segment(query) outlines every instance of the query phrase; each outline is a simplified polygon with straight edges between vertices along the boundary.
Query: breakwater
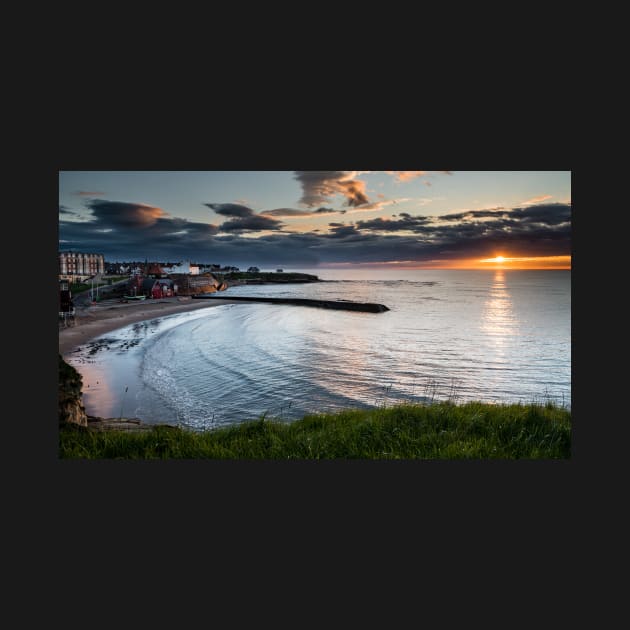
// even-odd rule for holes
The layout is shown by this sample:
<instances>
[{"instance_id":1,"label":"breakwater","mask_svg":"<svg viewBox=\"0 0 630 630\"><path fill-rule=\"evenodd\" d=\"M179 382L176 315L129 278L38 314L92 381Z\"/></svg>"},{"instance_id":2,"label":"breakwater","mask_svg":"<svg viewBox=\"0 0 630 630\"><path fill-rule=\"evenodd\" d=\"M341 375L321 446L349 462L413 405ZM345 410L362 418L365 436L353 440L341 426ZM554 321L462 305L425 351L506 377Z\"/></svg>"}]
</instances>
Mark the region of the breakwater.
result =
<instances>
[{"instance_id":1,"label":"breakwater","mask_svg":"<svg viewBox=\"0 0 630 630\"><path fill-rule=\"evenodd\" d=\"M385 305L373 303L365 303L342 300L322 300L295 298L248 297L240 296L219 296L202 294L204 295L193 295L193 299L207 299L212 300L225 299L233 301L241 301L265 303L294 305L321 308L375 313L389 311L390 309Z\"/></svg>"}]
</instances>

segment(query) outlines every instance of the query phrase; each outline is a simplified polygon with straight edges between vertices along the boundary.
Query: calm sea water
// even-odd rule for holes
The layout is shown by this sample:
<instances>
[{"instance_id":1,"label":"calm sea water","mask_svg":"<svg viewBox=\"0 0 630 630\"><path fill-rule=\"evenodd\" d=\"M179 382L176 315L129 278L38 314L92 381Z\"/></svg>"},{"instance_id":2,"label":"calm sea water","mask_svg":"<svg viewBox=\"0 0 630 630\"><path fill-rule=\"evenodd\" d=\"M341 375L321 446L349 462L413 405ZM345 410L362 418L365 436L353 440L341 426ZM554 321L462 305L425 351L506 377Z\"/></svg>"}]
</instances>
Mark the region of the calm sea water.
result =
<instances>
[{"instance_id":1,"label":"calm sea water","mask_svg":"<svg viewBox=\"0 0 630 630\"><path fill-rule=\"evenodd\" d=\"M284 296L378 302L392 309L384 313L358 313L283 305L247 304L224 305L135 324L107 334L78 350L69 361L84 375L84 401L89 415L138 417L147 422L177 422L193 428L208 428L258 418L261 414L289 421L312 411L327 411L351 406L364 408L406 401L441 400L503 402L553 401L570 408L571 392L571 271L394 271L346 271L309 270L328 282L313 284L247 286L230 288L224 295Z\"/></svg>"}]
</instances>

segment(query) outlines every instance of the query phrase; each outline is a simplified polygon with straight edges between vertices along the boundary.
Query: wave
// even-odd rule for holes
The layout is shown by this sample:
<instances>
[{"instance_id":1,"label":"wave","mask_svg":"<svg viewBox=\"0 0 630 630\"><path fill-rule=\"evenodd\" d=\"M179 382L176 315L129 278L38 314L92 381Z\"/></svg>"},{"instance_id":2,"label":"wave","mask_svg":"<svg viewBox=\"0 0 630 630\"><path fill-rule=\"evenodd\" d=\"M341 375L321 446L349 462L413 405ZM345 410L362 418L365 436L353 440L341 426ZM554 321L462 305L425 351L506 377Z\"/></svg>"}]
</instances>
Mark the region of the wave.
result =
<instances>
[{"instance_id":1,"label":"wave","mask_svg":"<svg viewBox=\"0 0 630 630\"><path fill-rule=\"evenodd\" d=\"M511 287L492 282L492 275L479 276L484 282L457 288L455 281L462 278L455 273L448 282L360 280L330 281L338 288L326 289L326 295L366 301L377 295L393 310L380 315L263 304L226 305L146 322L109 341L112 350L126 349L126 357L105 350L83 358L103 363L101 373L119 369L123 361L136 365L138 384L134 399L138 416L148 421L174 421L200 429L254 419L263 414L290 420L312 412L327 411L351 406L368 407L405 401L417 402L448 398L502 402L529 401L543 397L566 404L571 398L570 303L566 298L571 288L560 281ZM322 284L287 287L262 286L238 287L244 293L277 295L282 292L309 298L322 296ZM112 377L113 402L125 385L115 373ZM566 297L558 301L557 291Z\"/></svg>"}]
</instances>

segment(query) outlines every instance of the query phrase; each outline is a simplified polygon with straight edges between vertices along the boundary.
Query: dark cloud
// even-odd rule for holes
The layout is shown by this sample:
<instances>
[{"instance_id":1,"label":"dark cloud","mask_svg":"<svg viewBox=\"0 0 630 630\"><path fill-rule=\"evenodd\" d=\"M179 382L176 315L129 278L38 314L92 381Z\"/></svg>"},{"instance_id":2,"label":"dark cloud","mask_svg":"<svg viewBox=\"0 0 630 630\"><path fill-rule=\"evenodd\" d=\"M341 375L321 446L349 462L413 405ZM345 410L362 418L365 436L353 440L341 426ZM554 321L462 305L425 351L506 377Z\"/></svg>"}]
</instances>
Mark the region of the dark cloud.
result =
<instances>
[{"instance_id":1,"label":"dark cloud","mask_svg":"<svg viewBox=\"0 0 630 630\"><path fill-rule=\"evenodd\" d=\"M369 202L369 200L365 192L365 183L358 180L348 180L339 182L339 186L341 187L343 193L346 197L345 205L353 207L360 206Z\"/></svg>"},{"instance_id":2,"label":"dark cloud","mask_svg":"<svg viewBox=\"0 0 630 630\"><path fill-rule=\"evenodd\" d=\"M506 248L512 256L553 255L569 255L571 249L570 204L547 204L507 210L501 208L485 210L469 211L434 217L402 215L400 220L378 219L356 222L356 228L361 232L413 232L416 236L416 256L429 257L447 253L453 257L484 256L495 248ZM410 237L398 237L400 247L404 249Z\"/></svg>"},{"instance_id":3,"label":"dark cloud","mask_svg":"<svg viewBox=\"0 0 630 630\"><path fill-rule=\"evenodd\" d=\"M328 202L334 195L341 194L346 197L345 205L355 207L368 202L369 200L365 192L365 182L351 178L350 171L295 171L295 177L300 183L304 192L299 202L309 207Z\"/></svg>"},{"instance_id":4,"label":"dark cloud","mask_svg":"<svg viewBox=\"0 0 630 630\"><path fill-rule=\"evenodd\" d=\"M245 268L250 265L307 267L321 263L354 262L386 262L398 260L422 261L452 258L484 258L501 249L511 256L546 256L571 254L571 204L541 204L522 208L473 210L444 216L413 216L402 212L396 221L390 218L361 221L350 224L331 222L326 233L288 233L280 231L281 222L271 217L254 214L236 217L220 226L170 217L161 209L142 204L92 199L88 205L92 212L90 220L79 222L65 219L67 207L60 207L59 236L62 248L103 253L108 260L160 260L193 259L199 262L233 264ZM249 234L261 230L274 232L253 239Z\"/></svg>"},{"instance_id":5,"label":"dark cloud","mask_svg":"<svg viewBox=\"0 0 630 630\"><path fill-rule=\"evenodd\" d=\"M234 217L241 217L241 218L253 216L256 213L250 208L244 205L229 203L206 203L203 204L210 208L216 213L223 216Z\"/></svg>"},{"instance_id":6,"label":"dark cloud","mask_svg":"<svg viewBox=\"0 0 630 630\"><path fill-rule=\"evenodd\" d=\"M251 231L274 230L281 229L283 224L279 221L263 214L256 214L251 208L239 204L227 203L206 203L205 205L213 210L218 214L234 218L233 220L222 223L219 227L220 232L240 232ZM270 215L273 211L268 212Z\"/></svg>"},{"instance_id":7,"label":"dark cloud","mask_svg":"<svg viewBox=\"0 0 630 630\"><path fill-rule=\"evenodd\" d=\"M282 222L269 217L259 215L256 215L225 222L219 226L220 231L224 232L237 231L252 231L273 230L277 230L284 226Z\"/></svg>"},{"instance_id":8,"label":"dark cloud","mask_svg":"<svg viewBox=\"0 0 630 630\"><path fill-rule=\"evenodd\" d=\"M162 209L144 204L132 203L104 200L90 200L86 204L91 211L96 220L101 226L106 228L131 227L145 227L154 224L158 219L166 214Z\"/></svg>"},{"instance_id":9,"label":"dark cloud","mask_svg":"<svg viewBox=\"0 0 630 630\"><path fill-rule=\"evenodd\" d=\"M59 220L59 238L70 248L103 253L107 257L118 259L139 259L153 254L157 259L181 257L186 259L189 249L204 250L210 243L212 238L218 231L217 226L211 224L194 222L179 218L169 218L162 209L143 204L103 200L92 200L86 204L92 212L90 220L82 222ZM163 253L159 256L155 255L159 252Z\"/></svg>"},{"instance_id":10,"label":"dark cloud","mask_svg":"<svg viewBox=\"0 0 630 630\"><path fill-rule=\"evenodd\" d=\"M295 177L301 184L303 192L300 202L308 207L312 207L327 201L330 198L339 192L337 182L345 176L345 171L295 171Z\"/></svg>"},{"instance_id":11,"label":"dark cloud","mask_svg":"<svg viewBox=\"0 0 630 630\"><path fill-rule=\"evenodd\" d=\"M326 238L343 238L356 235L358 233L354 225L349 225L329 224L331 227L330 233L323 236Z\"/></svg>"},{"instance_id":12,"label":"dark cloud","mask_svg":"<svg viewBox=\"0 0 630 630\"><path fill-rule=\"evenodd\" d=\"M330 208L321 207L315 210L303 210L288 208L281 208L263 211L259 214L262 216L272 216L285 218L296 217L309 217L328 214L345 213L345 211L337 211Z\"/></svg>"},{"instance_id":13,"label":"dark cloud","mask_svg":"<svg viewBox=\"0 0 630 630\"><path fill-rule=\"evenodd\" d=\"M78 212L74 211L66 206L62 205L59 205L59 213L61 214L76 215L77 213Z\"/></svg>"},{"instance_id":14,"label":"dark cloud","mask_svg":"<svg viewBox=\"0 0 630 630\"><path fill-rule=\"evenodd\" d=\"M407 213L400 213L401 219L394 221L390 219L379 218L361 221L357 221L357 228L364 230L393 231L414 230L419 226L431 221L431 218L422 216L413 217Z\"/></svg>"},{"instance_id":15,"label":"dark cloud","mask_svg":"<svg viewBox=\"0 0 630 630\"><path fill-rule=\"evenodd\" d=\"M509 217L509 211L501 207L486 209L478 210L469 210L462 212L439 216L439 220L444 221L454 221L471 220L491 217L495 218L502 217Z\"/></svg>"},{"instance_id":16,"label":"dark cloud","mask_svg":"<svg viewBox=\"0 0 630 630\"><path fill-rule=\"evenodd\" d=\"M523 208L519 211L514 211L518 220L527 223L534 223L546 225L557 225L571 221L571 204L552 203L550 204L539 204Z\"/></svg>"}]
</instances>

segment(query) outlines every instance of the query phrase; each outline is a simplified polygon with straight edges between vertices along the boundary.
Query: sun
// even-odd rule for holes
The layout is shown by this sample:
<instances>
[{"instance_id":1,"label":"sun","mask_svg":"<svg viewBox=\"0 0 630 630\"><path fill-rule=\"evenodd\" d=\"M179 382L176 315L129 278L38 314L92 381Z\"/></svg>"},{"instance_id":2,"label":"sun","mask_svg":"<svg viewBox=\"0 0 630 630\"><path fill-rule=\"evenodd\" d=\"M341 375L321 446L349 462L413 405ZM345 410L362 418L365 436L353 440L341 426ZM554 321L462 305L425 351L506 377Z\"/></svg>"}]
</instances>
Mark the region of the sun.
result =
<instances>
[{"instance_id":1,"label":"sun","mask_svg":"<svg viewBox=\"0 0 630 630\"><path fill-rule=\"evenodd\" d=\"M503 264L503 262L507 264L517 259L505 257L501 255L491 258L483 259L477 262L484 263Z\"/></svg>"}]
</instances>

